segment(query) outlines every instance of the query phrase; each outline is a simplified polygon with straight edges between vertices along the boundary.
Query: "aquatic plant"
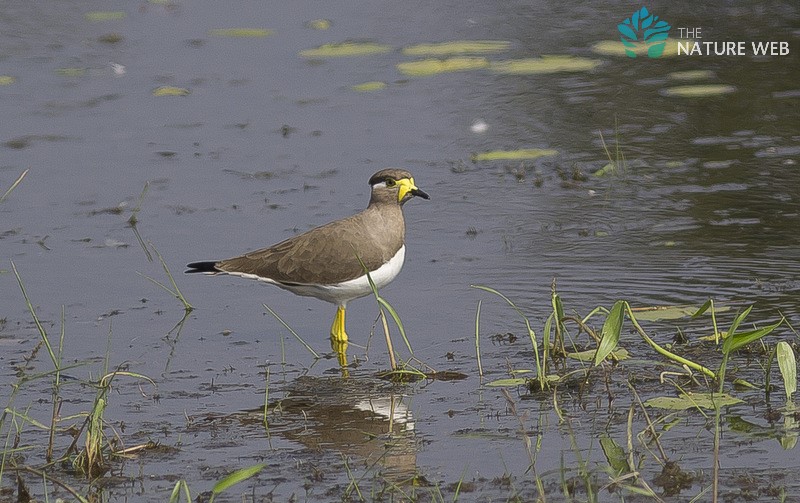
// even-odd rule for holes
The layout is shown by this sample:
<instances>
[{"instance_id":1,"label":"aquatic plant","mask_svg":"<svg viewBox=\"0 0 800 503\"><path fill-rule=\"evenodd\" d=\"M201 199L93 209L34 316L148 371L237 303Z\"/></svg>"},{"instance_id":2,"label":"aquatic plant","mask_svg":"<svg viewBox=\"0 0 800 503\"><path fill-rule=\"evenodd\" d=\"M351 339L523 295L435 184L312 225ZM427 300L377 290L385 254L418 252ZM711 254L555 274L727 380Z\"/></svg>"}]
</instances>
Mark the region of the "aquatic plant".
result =
<instances>
[{"instance_id":1,"label":"aquatic plant","mask_svg":"<svg viewBox=\"0 0 800 503\"><path fill-rule=\"evenodd\" d=\"M63 355L65 338L64 307L61 308L61 325L58 346L54 346L29 297L20 273L12 260L11 266L30 315L40 337L40 341L31 355L31 361L40 347L45 347L54 369L39 374L29 375L21 368L18 380L0 418L0 432L7 427L6 442L0 463L0 484L5 470L9 468L18 474L24 472L35 474L46 479L46 467L61 463L67 463L91 480L100 476L108 470L107 458L119 454L107 439L104 416L108 403L108 393L115 376L126 376L155 385L153 380L143 375L118 368L109 372L112 330L109 326L108 339L101 379L95 381L89 380L88 384L97 390L91 410L65 417L61 416L63 381L61 372L86 364L80 363L63 365ZM52 377L51 392L52 409L49 425L39 422L30 415L27 408L21 412L14 406L15 398L22 386L37 380ZM26 424L48 432L48 440L45 450L45 468L29 466L16 456L28 448L19 446L20 433ZM62 455L54 455L56 433L64 430L59 424L77 419L84 419L81 427L69 426L74 439ZM82 502L88 501L67 484L50 476L50 480L65 489ZM9 417L16 432L13 448L8 445L12 430L7 424ZM25 488L23 481L18 477L18 487ZM83 436L83 447L77 447L80 437Z\"/></svg>"},{"instance_id":2,"label":"aquatic plant","mask_svg":"<svg viewBox=\"0 0 800 503\"><path fill-rule=\"evenodd\" d=\"M570 418L560 411L555 391L561 384L569 386L570 378L577 374L588 380L592 368L618 366L628 357L628 352L620 343L623 327L628 323L653 352L654 364L660 358L681 368L683 372L662 372L662 382L672 383L679 392L679 396L655 396L642 403L631 382L629 386L654 438L658 442L658 435L645 408L671 411L694 410L714 422L714 436L712 485L704 489L712 494L715 502L719 493L719 452L721 437L720 415L724 407L744 402L726 389L726 373L730 359L737 352L755 343L762 343L765 338L787 323L783 317L776 322L746 330L741 329L752 310L750 306L735 314L726 332L718 329L717 312L730 310L729 305L719 308L711 299L699 307L683 306L661 306L657 308L633 308L627 301L618 300L609 309L600 305L583 318L564 315L563 306L554 286L552 293L553 312L547 317L542 338L538 340L529 320L511 300L492 288L474 285L473 287L499 296L521 316L531 340L536 369L534 377L519 376L523 371L510 370L511 377L493 380L486 385L500 387L507 400L511 400L506 388L524 386L531 394L553 389L553 409L569 428ZM712 343L716 351L704 352L710 358L699 362L681 355L672 347L657 343L646 331L640 320L676 319L685 318L695 319L705 314L711 316L714 334L701 338ZM640 476L623 448L610 437L600 441L616 485L622 485L629 491L660 499ZM779 341L769 354L767 366L773 357L777 357L786 395L786 431L790 433L781 443L791 446L797 435L791 398L796 391L797 367L793 348L785 341ZM676 463L668 458L659 444L660 462L664 468L657 482L665 488L665 494L693 485L694 478L682 471ZM595 483L585 470L576 446L579 476L591 501L596 494ZM571 370L561 364L556 374L550 365L554 358L566 358L592 364ZM559 347L562 342L575 348L583 344L576 339L583 333L588 335L590 349L568 352ZM480 300L476 318L476 350L479 363L479 375L484 375L480 358L480 319L481 305ZM686 390L674 380L664 378L671 374L687 376L698 390ZM763 387L769 394L768 367L765 385L751 384L738 377L735 382L750 388ZM571 335L563 323L575 323L579 329L578 334ZM597 316L602 316L602 327L598 333L591 325ZM715 372L709 359L721 354L721 360ZM559 328L554 332L560 335L551 341L554 325ZM629 437L633 409L632 404L629 414ZM706 414L704 410L713 410L713 417ZM628 452L633 452L630 438ZM636 483L624 482L630 477Z\"/></svg>"}]
</instances>

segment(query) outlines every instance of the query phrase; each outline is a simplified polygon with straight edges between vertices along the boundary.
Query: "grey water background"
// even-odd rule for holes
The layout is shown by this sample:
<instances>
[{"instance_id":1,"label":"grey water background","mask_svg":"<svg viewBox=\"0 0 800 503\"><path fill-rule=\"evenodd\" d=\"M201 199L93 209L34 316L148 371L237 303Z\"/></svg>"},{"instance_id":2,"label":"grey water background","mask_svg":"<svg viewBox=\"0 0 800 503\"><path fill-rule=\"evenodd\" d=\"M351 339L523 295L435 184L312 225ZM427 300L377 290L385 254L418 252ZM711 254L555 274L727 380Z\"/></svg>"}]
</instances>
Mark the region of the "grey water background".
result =
<instances>
[{"instance_id":1,"label":"grey water background","mask_svg":"<svg viewBox=\"0 0 800 503\"><path fill-rule=\"evenodd\" d=\"M0 189L5 190L24 168L31 172L0 207L0 364L0 384L9 391L17 365L38 340L9 263L14 262L45 326L57 334L62 304L66 314L65 361L102 360L111 329L111 361L158 381L158 402L127 383L111 396L110 421L124 421L138 438L182 445L179 453L129 463L149 474L136 490L146 495L172 486L176 473L203 491L227 469L244 466L264 457L286 461L306 451L296 441L281 438L277 455L257 433L195 431L185 418L257 408L263 399L265 366L287 361L275 393L291 388L297 375L338 375L336 360L314 361L261 306L265 302L320 351L326 351L333 306L234 278L187 277L179 274L187 261L233 256L362 209L368 199L367 177L384 166L405 166L432 198L406 205L407 247L405 270L383 293L400 314L416 353L432 366L465 372L469 380L406 389L419 440L412 462L427 478L456 481L464 470L490 478L527 465L512 419L492 416L506 404L500 393L480 387L474 359L474 315L478 299L484 299L482 334L525 333L515 313L469 284L485 284L510 296L539 326L549 312L553 278L568 308L582 313L623 297L638 306L717 302L755 303L756 321L774 320L779 312L800 326L800 225L798 6L790 2L684 4L663 2L647 6L675 26L701 26L708 40L789 40L792 52L787 57L687 57L652 60L595 55L590 48L597 41L617 38L615 25L640 6L614 3L238 2L6 1L0 10L0 73L17 79L0 90ZM594 71L543 75L504 75L482 70L421 77L403 76L394 65L413 59L399 50L412 44L453 40L508 40L512 47L491 60L570 54L603 61ZM182 306L141 275L167 281L158 261L148 261L127 221L146 183L150 185L138 214L140 235L159 250L194 310L176 337ZM796 455L765 439L750 458L735 445L724 453L723 467L797 468ZM673 71L710 70L706 83L734 85L732 94L703 98L667 97ZM387 54L318 60L301 57L298 51L344 40L369 40L394 47ZM517 369L533 367L527 347L484 344L484 366L490 378L505 377L508 358ZM557 149L560 155L535 161L472 163L474 152L531 147ZM366 344L376 313L374 301L365 298L348 308L348 330L355 343ZM607 162L598 131L612 148L617 137L629 166L624 176L592 177ZM570 444L562 435L546 437L539 470L555 470ZM212 37L211 28L259 27L274 30L269 38ZM379 338L373 338L367 360L356 350L366 373L388 367ZM287 495L300 486L290 461L274 465ZM512 431L506 441L458 434L473 427ZM709 470L708 454L686 442L684 460ZM188 97L155 97L151 91L162 84L188 88ZM91 22L84 14L97 10L126 12L122 20ZM355 92L350 86L368 81L386 81L387 88L371 93ZM43 382L17 399L17 404L50 395ZM306 27L314 18L333 22L327 31ZM308 463L340 457L325 449ZM469 128L479 118L489 126L483 134ZM75 394L73 409L92 399ZM108 33L122 36L118 43L102 41ZM125 65L125 74L116 75L110 63Z\"/></svg>"}]
</instances>

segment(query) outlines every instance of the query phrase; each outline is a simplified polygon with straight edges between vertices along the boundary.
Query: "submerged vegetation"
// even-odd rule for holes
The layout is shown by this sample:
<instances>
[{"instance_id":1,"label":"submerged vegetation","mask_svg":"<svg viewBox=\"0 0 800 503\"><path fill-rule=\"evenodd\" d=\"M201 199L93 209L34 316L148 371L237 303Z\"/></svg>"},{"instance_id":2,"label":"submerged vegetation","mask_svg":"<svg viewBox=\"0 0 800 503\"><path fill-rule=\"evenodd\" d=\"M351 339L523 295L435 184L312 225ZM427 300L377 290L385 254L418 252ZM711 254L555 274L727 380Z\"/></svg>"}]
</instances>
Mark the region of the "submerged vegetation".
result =
<instances>
[{"instance_id":1,"label":"submerged vegetation","mask_svg":"<svg viewBox=\"0 0 800 503\"><path fill-rule=\"evenodd\" d=\"M742 402L739 390L760 390L767 405L780 388L784 404L777 411L785 426L767 432L779 440L784 449L794 449L799 434L794 400L797 384L796 343L770 338L774 333L797 334L784 318L757 325L750 322L752 306L734 312L731 306L719 306L710 300L700 306L634 307L623 299L579 317L566 308L553 283L550 301L551 310L538 334L534 323L510 298L488 286L473 287L503 301L522 322L529 349L523 359L508 360L507 377L485 380L500 369L486 369L481 317L490 299L479 299L475 321L475 371L486 389L496 389L506 403L506 412L515 422L529 463L522 480L510 477L497 487L505 487L510 501L547 500L552 497L553 474L536 469L543 438L519 399L535 398L542 414L553 414L570 439L576 462L563 464L557 489L570 501L600 501L603 492L645 496L654 501L691 490L698 498L717 500L720 492L723 409ZM121 367L110 369L111 325L100 377L80 382L95 393L89 409L63 414L64 392L76 383L64 380L63 371L90 365L82 361L67 365L62 361L66 337L63 318L57 344L39 320L15 265L11 265L41 340L29 356L32 361L43 346L53 369L33 375L23 368L0 417L0 432L5 438L0 471L0 482L5 486L13 473L19 498L32 493L35 479L45 480L41 493L45 496L65 491L78 501L96 501L99 496L92 489L122 458L160 448L153 440L127 448L121 434L104 418L114 397L109 394L117 377L127 377L156 386L154 380ZM390 494L408 501L457 501L466 492L498 490L490 481L462 478L449 484L431 481L415 470L398 480L386 474L387 453L362 468L343 452L340 467L349 483L340 494L353 501L378 501ZM610 401L626 411L626 441L618 441L610 428L598 439L606 464L593 468L584 457L570 403L601 382ZM704 419L713 431L713 447L708 453L709 477L683 470L669 449L669 430L687 413ZM437 377L435 372L426 374L411 365L417 360L396 310L373 288L392 368L391 377L402 382ZM307 404L285 399L269 401L269 368L259 423L268 439L282 419L284 428L295 429L291 413L298 405L305 418ZM255 479L269 470L269 465L261 463L230 471L200 498L207 502L243 481ZM41 380L49 381L50 400L18 407L14 401L21 390ZM669 343L658 342L645 326L665 322L673 324L683 320L692 325ZM182 477L164 499L173 502L193 502L191 485ZM397 361L388 329L391 317L412 357ZM743 377L737 355L744 350L763 370ZM409 431L395 431L390 415L385 427L386 442L409 442ZM24 443L24 433L30 427L48 432L46 446ZM744 433L759 426L725 415L730 429ZM159 255L173 288L157 283L191 309ZM51 406L49 423L36 420L38 406ZM346 357L340 361L345 382L366 379L352 377ZM265 306L318 359L316 352L273 311ZM645 476L648 463L662 467L657 476ZM57 441L69 431L71 440L65 448ZM776 367L783 384L770 380ZM770 489L777 495L785 494L779 487ZM334 399L335 407L350 406ZM720 322L734 314L726 326ZM605 471L608 483L599 481Z\"/></svg>"},{"instance_id":2,"label":"submerged vegetation","mask_svg":"<svg viewBox=\"0 0 800 503\"><path fill-rule=\"evenodd\" d=\"M771 382L773 363L777 358L785 401L773 419L783 418L783 428L776 428L773 434L785 449L794 449L800 434L794 401L797 386L796 339L798 335L785 318L758 327L747 320L753 308L749 306L736 313L726 330L721 330L717 322L717 313L730 311L730 306L718 307L711 299L700 306L677 306L637 309L624 300L616 301L611 308L598 307L585 316L567 315L554 283L551 298L552 312L546 319L541 337L537 338L528 318L510 299L494 289L476 285L472 287L500 296L522 319L532 345L534 370L509 369L509 377L488 381L487 386L506 388L523 388L533 395L551 394L554 411L562 422L570 423L569 415L562 410L558 398L564 388L591 386L590 381L603 379L610 400L621 401L629 393L628 438L625 448L607 435L600 443L614 481L607 486L633 494L644 494L659 502L662 498L650 487L655 484L663 489L662 496L672 496L699 484L700 490L696 497L718 501L720 493L720 454L723 408L745 402L736 394L735 389L762 390L764 403L769 405L776 388ZM676 411L694 411L710 422L714 432L713 447L709 461L714 470L710 482L701 483L666 455L661 439L674 424ZM687 318L692 321L706 315L712 324L693 339L699 346L693 347L682 330L671 344L659 344L646 331L641 322ZM759 380L754 382L739 376L730 377L731 362L736 353L743 352L757 355L762 370ZM641 466L651 455L663 468L661 475L649 482L641 477ZM641 354L641 345L621 341L626 321L652 352L651 358ZM638 371L643 365L649 368L663 368L658 377L662 394L653 391L646 374ZM767 337L782 327L795 336L794 346L785 340L769 342ZM479 302L476 320L476 354L480 370L480 313L483 302ZM584 490L594 502L597 497L595 482L581 476ZM637 410L644 420L645 428L634 435L632 421ZM739 417L735 430L748 431L759 427ZM625 370L626 362L636 350L641 356L634 368ZM638 390L646 386L654 396L644 400L640 399ZM612 376L620 373L622 368L623 381L614 384ZM594 319L602 318L601 330L597 331ZM533 456L529 471L535 474ZM525 436L526 444L530 449L531 439ZM691 358L684 356L690 352L696 355ZM540 500L545 500L545 494L540 492ZM654 413L663 415L652 419ZM776 494L786 495L780 489Z\"/></svg>"},{"instance_id":3,"label":"submerged vegetation","mask_svg":"<svg viewBox=\"0 0 800 503\"><path fill-rule=\"evenodd\" d=\"M109 471L110 459L147 447L146 445L130 448L121 447L119 435L109 434L104 417L109 398L108 394L116 377L128 377L155 385L154 381L146 376L126 370L121 366L110 371L109 362L112 331L109 324L108 343L99 378L78 383L96 391L90 409L63 416L64 389L68 384L62 373L66 370L89 364L80 362L65 366L63 360L65 337L64 307L61 311L61 328L57 346L53 345L52 337L41 322L27 293L21 276L13 262L11 266L32 319L40 337L40 342L33 349L27 363L34 359L43 345L53 368L44 372L29 374L25 366L18 367L18 378L0 416L0 434L5 434L6 440L0 463L0 483L7 470L16 473L18 496L19 501L28 501L21 496L29 493L21 474L30 473L55 482L81 501L90 501L49 473L54 467L61 466L67 471L93 480ZM50 391L52 412L49 424L36 420L30 405L22 410L14 407L16 397L22 389L38 381L51 379ZM21 444L22 434L28 426L49 432L47 446L28 446ZM32 449L41 449L45 451L44 462L41 466L32 466L26 463L23 453ZM66 431L73 438L61 455L56 453L55 435L62 436Z\"/></svg>"},{"instance_id":4,"label":"submerged vegetation","mask_svg":"<svg viewBox=\"0 0 800 503\"><path fill-rule=\"evenodd\" d=\"M266 366L262 406L256 411L231 411L223 416L208 416L201 427L187 414L186 433L223 423L256 430L274 452L272 438L275 433L316 448L321 441L307 439L331 429L335 438L347 428L329 419L366 413L365 421L354 426L365 438L347 443L327 440L340 457L330 468L345 483L326 490L326 496L349 501L380 501L397 498L404 501L457 501L472 492L501 493L507 501L548 501L560 493L565 501L602 501L607 493L662 501L677 494L717 502L726 483L720 455L729 437L774 438L785 451L796 448L800 430L795 400L797 389L797 333L784 317L753 323L753 306L721 305L710 299L699 306L636 306L624 299L581 315L565 306L553 280L547 314L538 326L513 300L491 286L471 285L491 297L478 299L474 325L474 362L455 371L435 371L428 355L416 356L398 311L380 294L367 271L378 313L374 326L384 336L390 369L361 375L362 359L348 358L346 342L331 346L341 374L333 379L284 380L284 398L270 399L270 366ZM0 497L16 492L18 501L68 494L81 503L104 500L103 488L127 459L144 458L149 451L169 453L171 448L151 439L129 446L123 422L114 423L106 418L115 405L118 377L136 382L143 398L157 400L157 390L149 395L140 386L158 387L154 379L129 370L127 362L112 368L112 329L110 321L102 366L83 379L65 378L65 371L92 367L96 362L64 362L66 335L64 306L57 343L39 318L14 262L10 265L40 340L17 369L17 379L0 417L0 437L5 439L0 462ZM503 430L506 438L520 440L526 464L517 476L508 466L502 479L467 478L468 463L458 481L429 479L416 465L417 446L411 413L402 401L412 383L466 379L475 374L481 393L494 393L513 428ZM284 479L276 464L257 462L223 468L210 491L194 496L187 474L173 474L168 502L210 501L246 480L260 488ZM192 307L157 249L138 234L138 216L150 185L146 184L127 222L150 263L157 259L168 282L139 274L180 301L185 315L166 336L173 350ZM501 325L509 332L490 336L493 346L525 348L504 356L505 368L498 367L498 354L488 354L483 321L492 299L499 299L523 325L519 337L508 318ZM671 431L692 428L713 433L704 460L711 474L682 466L681 448ZM538 467L551 420L575 459L564 460L556 472ZM473 160L494 161L556 155L552 150L529 149L480 153ZM617 132L613 155L601 134L600 138L609 163L597 175L623 175L627 168ZM582 430L578 423L593 399L598 405L604 395L607 401L606 425ZM764 403L768 427L729 411L742 404ZM264 308L311 354L315 363L325 358L265 303ZM788 490L777 483L758 489L758 495L785 500ZM16 399L34 389L49 398L19 406ZM391 324L402 339L409 357L401 357L393 344ZM48 369L35 372L33 363L41 352L49 356ZM321 469L306 487L308 497L326 476ZM489 435L484 428L464 429L462 435ZM350 451L363 443L374 443L369 449ZM665 326L676 335L664 342ZM367 361L372 333L363 356ZM5 195L20 183L26 170ZM375 404L388 400L388 408ZM85 404L77 410L72 402Z\"/></svg>"}]
</instances>

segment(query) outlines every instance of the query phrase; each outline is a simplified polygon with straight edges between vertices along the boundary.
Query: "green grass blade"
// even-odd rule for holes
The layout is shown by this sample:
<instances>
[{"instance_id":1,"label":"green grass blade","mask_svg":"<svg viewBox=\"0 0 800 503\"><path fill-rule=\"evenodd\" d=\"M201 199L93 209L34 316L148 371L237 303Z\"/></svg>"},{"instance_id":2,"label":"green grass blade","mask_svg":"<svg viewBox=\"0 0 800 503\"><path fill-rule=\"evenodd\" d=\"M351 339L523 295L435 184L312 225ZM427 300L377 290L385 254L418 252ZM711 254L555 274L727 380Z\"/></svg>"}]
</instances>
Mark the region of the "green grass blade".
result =
<instances>
[{"instance_id":1,"label":"green grass blade","mask_svg":"<svg viewBox=\"0 0 800 503\"><path fill-rule=\"evenodd\" d=\"M564 341L566 329L563 320L565 316L562 301L559 294L555 293L555 284L554 282L551 297L551 303L553 310L551 317L552 319L554 316L555 326L555 335L553 341L553 346L556 353L560 353L563 355L565 352ZM547 338L544 344L544 357L545 363L543 366L546 372L547 367L546 362L550 347L549 346L549 331L545 336Z\"/></svg>"},{"instance_id":2,"label":"green grass blade","mask_svg":"<svg viewBox=\"0 0 800 503\"><path fill-rule=\"evenodd\" d=\"M545 322L542 335L543 339L543 352L542 365L543 369L548 369L548 362L551 345L551 341L552 325L554 317L552 312L547 318Z\"/></svg>"},{"instance_id":3,"label":"green grass blade","mask_svg":"<svg viewBox=\"0 0 800 503\"><path fill-rule=\"evenodd\" d=\"M253 466L234 471L216 483L212 489L212 497L223 492L231 487L244 481L254 476L264 469L267 466L264 464L253 465Z\"/></svg>"},{"instance_id":4,"label":"green grass blade","mask_svg":"<svg viewBox=\"0 0 800 503\"><path fill-rule=\"evenodd\" d=\"M625 301L624 305L628 316L637 331L647 344L651 346L655 351L673 361L697 371L701 372L712 379L716 379L717 375L712 371L704 366L675 354L667 350L660 346L648 336L637 320L629 304Z\"/></svg>"},{"instance_id":5,"label":"green grass blade","mask_svg":"<svg viewBox=\"0 0 800 503\"><path fill-rule=\"evenodd\" d=\"M691 315L691 318L696 318L700 316L706 312L707 310L713 306L712 300L710 299L698 308L696 312Z\"/></svg>"},{"instance_id":6,"label":"green grass blade","mask_svg":"<svg viewBox=\"0 0 800 503\"><path fill-rule=\"evenodd\" d=\"M147 193L149 189L149 181L146 181L143 190L140 195L138 202L135 208L133 208L132 213L129 219L129 223L133 226L138 222L138 214L141 209L142 204Z\"/></svg>"},{"instance_id":7,"label":"green grass blade","mask_svg":"<svg viewBox=\"0 0 800 503\"><path fill-rule=\"evenodd\" d=\"M734 334L738 327L741 322L748 316L751 311L753 306L748 306L744 311L737 315L737 316L732 323L730 329L729 327L728 334L730 335Z\"/></svg>"},{"instance_id":8,"label":"green grass blade","mask_svg":"<svg viewBox=\"0 0 800 503\"><path fill-rule=\"evenodd\" d=\"M320 359L319 354L298 335L281 317L268 306L264 303L263 305L272 315L313 355L315 359Z\"/></svg>"},{"instance_id":9,"label":"green grass blade","mask_svg":"<svg viewBox=\"0 0 800 503\"><path fill-rule=\"evenodd\" d=\"M708 299L695 313L691 315L692 320L700 316L710 309L711 313L712 323L714 331L714 336L715 344L719 344L720 332L719 332L716 320L716 312L714 303L713 299Z\"/></svg>"},{"instance_id":10,"label":"green grass blade","mask_svg":"<svg viewBox=\"0 0 800 503\"><path fill-rule=\"evenodd\" d=\"M541 384L543 390L546 386L545 382L544 371L542 367L535 334L528 319L520 309L507 297L498 291L492 288L480 285L471 285L472 288L478 289L497 295L508 303L522 318L525 323L532 345L535 357L537 369L537 377Z\"/></svg>"},{"instance_id":11,"label":"green grass blade","mask_svg":"<svg viewBox=\"0 0 800 503\"><path fill-rule=\"evenodd\" d=\"M20 175L10 187L0 198L0 203L2 203L11 192L18 186L29 171L29 168L23 171Z\"/></svg>"},{"instance_id":12,"label":"green grass blade","mask_svg":"<svg viewBox=\"0 0 800 503\"><path fill-rule=\"evenodd\" d=\"M412 357L414 357L414 353L409 340L406 335L402 322L399 316L391 305L381 296L377 296L377 301L389 312L398 328L401 335Z\"/></svg>"},{"instance_id":13,"label":"green grass blade","mask_svg":"<svg viewBox=\"0 0 800 503\"><path fill-rule=\"evenodd\" d=\"M369 270L366 265L356 251L355 256L365 273L374 296L380 307L384 308L389 312L398 328L405 343L412 357L415 358L413 350L409 340L407 337L401 320L395 309L380 295L377 287L372 278ZM388 331L384 334L386 335L388 348L391 357L393 362L393 350L391 347L391 340ZM385 323L383 329L388 330Z\"/></svg>"},{"instance_id":14,"label":"green grass blade","mask_svg":"<svg viewBox=\"0 0 800 503\"><path fill-rule=\"evenodd\" d=\"M594 358L594 365L596 366L606 358L617 346L621 333L624 316L624 301L617 301L613 306L603 325L601 333L601 340Z\"/></svg>"},{"instance_id":15,"label":"green grass blade","mask_svg":"<svg viewBox=\"0 0 800 503\"><path fill-rule=\"evenodd\" d=\"M186 503L192 503L192 496L189 490L189 484L187 484L185 480L182 479L175 483L175 487L172 489L172 493L169 498L169 503L177 503L180 501L181 493L181 489L183 489L183 496Z\"/></svg>"},{"instance_id":16,"label":"green grass blade","mask_svg":"<svg viewBox=\"0 0 800 503\"><path fill-rule=\"evenodd\" d=\"M101 378L98 384L101 388L102 387L108 386L113 378L117 376L124 376L146 381L152 385L152 386L157 387L157 385L154 380L149 377L145 375L133 372L127 371L115 370L115 371L108 373Z\"/></svg>"},{"instance_id":17,"label":"green grass blade","mask_svg":"<svg viewBox=\"0 0 800 503\"><path fill-rule=\"evenodd\" d=\"M152 262L153 258L151 253L144 241L138 229L138 223L128 223L133 232L140 246L144 252L148 261L148 262Z\"/></svg>"},{"instance_id":18,"label":"green grass blade","mask_svg":"<svg viewBox=\"0 0 800 503\"><path fill-rule=\"evenodd\" d=\"M481 301L479 300L477 306L475 324L475 342L477 362L479 372L479 376L483 377L483 372L481 360L479 332L480 324Z\"/></svg>"},{"instance_id":19,"label":"green grass blade","mask_svg":"<svg viewBox=\"0 0 800 503\"><path fill-rule=\"evenodd\" d=\"M459 496L460 491L464 480L467 474L469 468L469 464L466 464L458 481L454 494L452 502L457 503Z\"/></svg>"},{"instance_id":20,"label":"green grass blade","mask_svg":"<svg viewBox=\"0 0 800 503\"><path fill-rule=\"evenodd\" d=\"M784 341L780 341L777 345L776 351L778 364L784 383L787 402L792 400L792 395L797 391L797 366L794 352L790 345Z\"/></svg>"},{"instance_id":21,"label":"green grass blade","mask_svg":"<svg viewBox=\"0 0 800 503\"><path fill-rule=\"evenodd\" d=\"M25 413L18 412L14 409L8 408L4 408L4 414L8 414L11 418L15 420L18 418L27 423L35 427L45 431L47 431L51 428L49 426L29 416Z\"/></svg>"},{"instance_id":22,"label":"green grass blade","mask_svg":"<svg viewBox=\"0 0 800 503\"><path fill-rule=\"evenodd\" d=\"M175 485L168 501L168 503L177 503L179 500L182 480L179 480Z\"/></svg>"},{"instance_id":23,"label":"green grass blade","mask_svg":"<svg viewBox=\"0 0 800 503\"><path fill-rule=\"evenodd\" d=\"M152 247L156 254L164 271L166 274L172 286L174 293L173 293L183 304L186 311L192 311L194 308L186 299L180 290L171 273L165 261L160 253L153 244L151 241L149 244L151 248Z\"/></svg>"},{"instance_id":24,"label":"green grass blade","mask_svg":"<svg viewBox=\"0 0 800 503\"><path fill-rule=\"evenodd\" d=\"M741 323L749 314L753 306L749 306L749 307L735 317L728 330L725 342L723 345L723 353L730 353L736 349L732 348L735 338L736 331Z\"/></svg>"},{"instance_id":25,"label":"green grass blade","mask_svg":"<svg viewBox=\"0 0 800 503\"><path fill-rule=\"evenodd\" d=\"M763 328L745 332L737 333L729 332L728 336L723 346L723 353L730 353L758 340L772 332L782 324L784 320L782 319L774 324Z\"/></svg>"},{"instance_id":26,"label":"green grass blade","mask_svg":"<svg viewBox=\"0 0 800 503\"><path fill-rule=\"evenodd\" d=\"M15 275L29 311L33 319L39 333L47 349L52 362L55 368L58 369L59 365L59 360L56 356L54 351L51 345L47 334L38 317L28 296L21 278L13 261L11 261L12 269Z\"/></svg>"}]
</instances>

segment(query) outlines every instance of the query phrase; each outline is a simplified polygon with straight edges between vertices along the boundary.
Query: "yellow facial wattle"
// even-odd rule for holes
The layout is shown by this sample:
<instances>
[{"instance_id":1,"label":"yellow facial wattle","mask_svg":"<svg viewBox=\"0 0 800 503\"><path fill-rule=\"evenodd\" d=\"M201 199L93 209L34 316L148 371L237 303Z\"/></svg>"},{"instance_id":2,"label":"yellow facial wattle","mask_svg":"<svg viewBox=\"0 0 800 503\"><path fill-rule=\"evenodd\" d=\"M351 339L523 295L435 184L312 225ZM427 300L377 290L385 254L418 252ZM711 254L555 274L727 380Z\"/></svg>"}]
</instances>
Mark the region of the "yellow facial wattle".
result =
<instances>
[{"instance_id":1,"label":"yellow facial wattle","mask_svg":"<svg viewBox=\"0 0 800 503\"><path fill-rule=\"evenodd\" d=\"M399 188L398 193L398 201L402 202L407 194L413 190L419 190L416 186L413 178L403 178L395 181Z\"/></svg>"}]
</instances>

